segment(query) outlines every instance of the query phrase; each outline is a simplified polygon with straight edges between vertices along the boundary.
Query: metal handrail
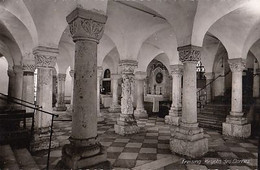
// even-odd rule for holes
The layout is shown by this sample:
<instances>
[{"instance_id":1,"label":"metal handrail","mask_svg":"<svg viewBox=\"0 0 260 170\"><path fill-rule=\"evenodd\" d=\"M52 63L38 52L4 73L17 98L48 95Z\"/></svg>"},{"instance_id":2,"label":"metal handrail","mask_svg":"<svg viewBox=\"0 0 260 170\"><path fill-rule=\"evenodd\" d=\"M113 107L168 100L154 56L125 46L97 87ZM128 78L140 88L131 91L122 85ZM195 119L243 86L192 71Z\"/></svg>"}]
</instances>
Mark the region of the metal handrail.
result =
<instances>
[{"instance_id":1,"label":"metal handrail","mask_svg":"<svg viewBox=\"0 0 260 170\"><path fill-rule=\"evenodd\" d=\"M0 93L0 95L2 95L8 98L14 99L28 104L33 105L36 107L42 108L42 106L37 105L34 103L29 102L21 99L10 96L6 95L7 94Z\"/></svg>"},{"instance_id":2,"label":"metal handrail","mask_svg":"<svg viewBox=\"0 0 260 170\"><path fill-rule=\"evenodd\" d=\"M220 75L218 76L210 82L204 86L204 87L197 91L198 99L199 97L199 101L200 103L200 99L202 95L200 95L200 93L201 91L206 89L207 87L208 86L212 84L214 82L220 77L225 77L232 71L229 70L228 72L223 75ZM206 97L207 99L207 94Z\"/></svg>"},{"instance_id":3,"label":"metal handrail","mask_svg":"<svg viewBox=\"0 0 260 170\"><path fill-rule=\"evenodd\" d=\"M23 106L29 108L34 109L34 110L33 114L35 114L35 110L36 110L43 113L48 114L52 116L51 125L50 133L49 144L48 150L47 165L46 169L48 170L49 168L49 162L50 156L51 144L53 132L53 125L54 117L59 117L59 115L48 112L41 109L43 107L36 107L37 106L35 103L35 107L31 106L25 105L27 104L20 103L16 101L11 100L9 97L10 96L5 95L1 93L3 95L8 98L5 98L0 96L0 99L9 101L10 102ZM33 126L35 126L34 125L34 116L33 116L32 125ZM28 104L33 104L29 102L28 102ZM32 130L33 132L33 128L32 126L31 132ZM19 99L17 99L21 101L23 100Z\"/></svg>"}]
</instances>

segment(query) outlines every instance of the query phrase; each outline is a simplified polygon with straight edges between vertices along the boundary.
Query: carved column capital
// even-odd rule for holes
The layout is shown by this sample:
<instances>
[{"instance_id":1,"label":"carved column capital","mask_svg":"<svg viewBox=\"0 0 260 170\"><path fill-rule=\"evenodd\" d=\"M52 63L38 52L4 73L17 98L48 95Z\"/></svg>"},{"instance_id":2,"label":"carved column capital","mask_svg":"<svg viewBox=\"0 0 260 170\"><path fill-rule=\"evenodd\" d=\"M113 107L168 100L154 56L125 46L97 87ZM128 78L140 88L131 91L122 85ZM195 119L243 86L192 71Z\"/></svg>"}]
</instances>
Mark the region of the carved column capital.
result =
<instances>
[{"instance_id":1,"label":"carved column capital","mask_svg":"<svg viewBox=\"0 0 260 170\"><path fill-rule=\"evenodd\" d=\"M75 74L74 70L70 70L69 73L72 78L74 78L74 72Z\"/></svg>"},{"instance_id":2,"label":"carved column capital","mask_svg":"<svg viewBox=\"0 0 260 170\"><path fill-rule=\"evenodd\" d=\"M135 69L136 68L138 64L137 61L133 60L121 60L120 63L120 65L119 65L121 69L123 75L124 74L133 74Z\"/></svg>"},{"instance_id":3,"label":"carved column capital","mask_svg":"<svg viewBox=\"0 0 260 170\"><path fill-rule=\"evenodd\" d=\"M171 76L172 75L178 74L179 75L183 75L183 65L179 64L175 64L177 65L170 65Z\"/></svg>"},{"instance_id":4,"label":"carved column capital","mask_svg":"<svg viewBox=\"0 0 260 170\"><path fill-rule=\"evenodd\" d=\"M228 61L230 68L232 72L242 72L246 67L246 60L241 58L235 58L233 59L229 59Z\"/></svg>"},{"instance_id":5,"label":"carved column capital","mask_svg":"<svg viewBox=\"0 0 260 170\"><path fill-rule=\"evenodd\" d=\"M58 54L58 50L57 48L53 48L49 47L37 46L39 47L34 48L33 53L35 57L36 68L37 67L54 68L56 63L56 58Z\"/></svg>"},{"instance_id":6,"label":"carved column capital","mask_svg":"<svg viewBox=\"0 0 260 170\"><path fill-rule=\"evenodd\" d=\"M14 65L13 68L14 73L17 74L22 74L23 72L23 67L20 65Z\"/></svg>"},{"instance_id":7,"label":"carved column capital","mask_svg":"<svg viewBox=\"0 0 260 170\"><path fill-rule=\"evenodd\" d=\"M200 59L201 53L201 47L191 45L187 45L187 46L178 47L177 49L179 52L179 60L183 63L188 62L192 62L197 63L201 58Z\"/></svg>"},{"instance_id":8,"label":"carved column capital","mask_svg":"<svg viewBox=\"0 0 260 170\"><path fill-rule=\"evenodd\" d=\"M15 76L15 72L13 70L9 69L7 71L7 75L10 77L14 77Z\"/></svg>"},{"instance_id":9,"label":"carved column capital","mask_svg":"<svg viewBox=\"0 0 260 170\"><path fill-rule=\"evenodd\" d=\"M142 71L139 71L135 72L135 79L138 80L145 80L147 76L147 73Z\"/></svg>"},{"instance_id":10,"label":"carved column capital","mask_svg":"<svg viewBox=\"0 0 260 170\"><path fill-rule=\"evenodd\" d=\"M66 74L60 73L58 75L58 81L65 81L66 79Z\"/></svg>"},{"instance_id":11,"label":"carved column capital","mask_svg":"<svg viewBox=\"0 0 260 170\"><path fill-rule=\"evenodd\" d=\"M207 80L212 80L214 76L214 73L212 72L207 72L206 71L205 76Z\"/></svg>"},{"instance_id":12,"label":"carved column capital","mask_svg":"<svg viewBox=\"0 0 260 170\"><path fill-rule=\"evenodd\" d=\"M23 63L22 68L23 66L23 71L29 73L34 73L36 67L35 66L35 61L33 60L24 60Z\"/></svg>"},{"instance_id":13,"label":"carved column capital","mask_svg":"<svg viewBox=\"0 0 260 170\"><path fill-rule=\"evenodd\" d=\"M87 10L81 8L77 8L69 14L66 18L67 21L69 25L71 34L74 42L78 40L87 40L94 41L98 43L102 36L104 31L104 26L106 22L107 18L108 17L104 15L93 11Z\"/></svg>"}]
</instances>

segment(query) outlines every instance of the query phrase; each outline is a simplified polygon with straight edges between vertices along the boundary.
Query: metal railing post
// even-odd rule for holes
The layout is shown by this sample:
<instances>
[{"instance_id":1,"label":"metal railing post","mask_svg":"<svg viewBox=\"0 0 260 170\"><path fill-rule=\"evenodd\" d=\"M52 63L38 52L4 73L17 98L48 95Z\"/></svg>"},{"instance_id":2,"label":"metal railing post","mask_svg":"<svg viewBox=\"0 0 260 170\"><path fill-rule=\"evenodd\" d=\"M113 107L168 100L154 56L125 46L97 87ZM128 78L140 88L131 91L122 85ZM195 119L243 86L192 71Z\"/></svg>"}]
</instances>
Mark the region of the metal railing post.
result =
<instances>
[{"instance_id":1,"label":"metal railing post","mask_svg":"<svg viewBox=\"0 0 260 170\"><path fill-rule=\"evenodd\" d=\"M48 154L47 161L47 165L46 169L49 170L49 160L50 156L51 144L53 131L53 127L54 115L52 115L51 125L50 134L49 143Z\"/></svg>"}]
</instances>

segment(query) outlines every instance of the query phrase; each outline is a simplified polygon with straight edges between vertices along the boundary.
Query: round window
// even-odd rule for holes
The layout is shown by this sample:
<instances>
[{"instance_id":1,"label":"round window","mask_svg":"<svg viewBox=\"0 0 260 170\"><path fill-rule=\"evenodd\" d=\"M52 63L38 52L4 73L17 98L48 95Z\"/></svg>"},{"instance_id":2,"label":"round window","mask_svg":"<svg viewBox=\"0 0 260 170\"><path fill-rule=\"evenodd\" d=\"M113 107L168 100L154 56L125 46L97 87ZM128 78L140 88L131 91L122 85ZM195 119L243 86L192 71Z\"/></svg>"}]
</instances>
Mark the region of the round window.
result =
<instances>
[{"instance_id":1,"label":"round window","mask_svg":"<svg viewBox=\"0 0 260 170\"><path fill-rule=\"evenodd\" d=\"M157 73L155 78L157 83L159 84L162 83L163 79L163 74L159 72L160 73Z\"/></svg>"}]
</instances>

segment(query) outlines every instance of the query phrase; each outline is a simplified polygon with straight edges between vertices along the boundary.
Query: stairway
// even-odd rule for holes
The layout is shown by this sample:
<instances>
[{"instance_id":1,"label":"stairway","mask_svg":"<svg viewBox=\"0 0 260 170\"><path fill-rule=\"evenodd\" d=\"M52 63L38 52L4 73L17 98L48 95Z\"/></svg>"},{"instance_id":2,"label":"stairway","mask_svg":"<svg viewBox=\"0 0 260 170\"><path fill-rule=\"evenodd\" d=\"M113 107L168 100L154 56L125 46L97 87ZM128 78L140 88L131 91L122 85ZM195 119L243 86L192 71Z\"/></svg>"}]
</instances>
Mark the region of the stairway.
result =
<instances>
[{"instance_id":1,"label":"stairway","mask_svg":"<svg viewBox=\"0 0 260 170\"><path fill-rule=\"evenodd\" d=\"M226 116L229 114L230 110L230 105L226 104L214 103L210 103L206 105L205 106L205 107L198 110L198 122L200 127L214 129L220 131L222 131L222 123L226 121Z\"/></svg>"},{"instance_id":2,"label":"stairway","mask_svg":"<svg viewBox=\"0 0 260 170\"><path fill-rule=\"evenodd\" d=\"M24 148L20 149L11 149L10 145L0 145L0 169L6 170L10 169L11 170L20 170L18 169L27 170L39 170L39 168L38 166L31 155L28 150Z\"/></svg>"},{"instance_id":3,"label":"stairway","mask_svg":"<svg viewBox=\"0 0 260 170\"><path fill-rule=\"evenodd\" d=\"M31 130L31 125L32 121L33 113L25 113L25 110L17 109L13 110L0 110L0 145L9 144L13 147L19 148L23 148L27 147L28 149L29 145L32 131ZM25 121L25 119L29 119L30 120Z\"/></svg>"}]
</instances>

